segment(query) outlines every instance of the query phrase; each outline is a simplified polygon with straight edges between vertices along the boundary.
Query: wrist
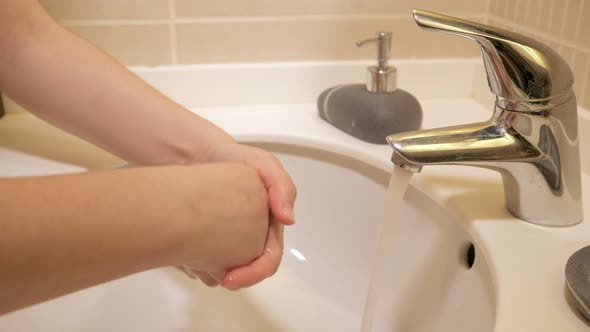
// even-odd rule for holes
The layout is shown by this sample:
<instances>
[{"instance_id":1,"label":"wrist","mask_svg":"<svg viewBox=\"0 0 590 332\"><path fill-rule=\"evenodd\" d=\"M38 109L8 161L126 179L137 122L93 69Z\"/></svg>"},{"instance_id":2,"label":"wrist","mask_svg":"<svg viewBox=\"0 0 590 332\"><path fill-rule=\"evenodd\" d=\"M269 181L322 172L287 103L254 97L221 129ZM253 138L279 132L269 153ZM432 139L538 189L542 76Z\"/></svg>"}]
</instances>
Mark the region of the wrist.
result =
<instances>
[{"instance_id":1,"label":"wrist","mask_svg":"<svg viewBox=\"0 0 590 332\"><path fill-rule=\"evenodd\" d=\"M184 136L174 144L171 145L179 161L178 164L193 164L213 161L212 156L219 146L230 144L235 144L236 142L230 135L223 130L212 123L199 117L196 125L186 130L188 135Z\"/></svg>"}]
</instances>

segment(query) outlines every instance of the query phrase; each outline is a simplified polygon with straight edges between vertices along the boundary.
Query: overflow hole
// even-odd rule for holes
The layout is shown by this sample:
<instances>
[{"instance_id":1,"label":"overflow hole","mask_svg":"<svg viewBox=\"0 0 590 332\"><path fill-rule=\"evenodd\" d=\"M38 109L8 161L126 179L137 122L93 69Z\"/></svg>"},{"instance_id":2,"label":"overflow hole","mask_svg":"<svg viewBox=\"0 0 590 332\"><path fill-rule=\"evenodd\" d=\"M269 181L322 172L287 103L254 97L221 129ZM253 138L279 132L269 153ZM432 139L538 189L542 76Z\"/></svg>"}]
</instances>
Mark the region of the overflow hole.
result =
<instances>
[{"instance_id":1,"label":"overflow hole","mask_svg":"<svg viewBox=\"0 0 590 332\"><path fill-rule=\"evenodd\" d=\"M465 256L464 257L467 269L471 269L474 264L475 260L476 253L475 252L475 248L473 244L474 243L469 243L465 252Z\"/></svg>"}]
</instances>

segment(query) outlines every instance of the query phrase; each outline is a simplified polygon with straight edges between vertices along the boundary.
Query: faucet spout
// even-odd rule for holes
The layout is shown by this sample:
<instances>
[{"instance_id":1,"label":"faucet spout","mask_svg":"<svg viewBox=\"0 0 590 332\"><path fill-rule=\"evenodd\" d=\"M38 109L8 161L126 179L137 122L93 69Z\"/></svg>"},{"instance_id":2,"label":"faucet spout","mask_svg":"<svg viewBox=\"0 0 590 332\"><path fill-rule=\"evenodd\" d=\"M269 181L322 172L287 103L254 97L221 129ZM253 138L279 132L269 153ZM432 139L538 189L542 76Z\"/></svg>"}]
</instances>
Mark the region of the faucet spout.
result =
<instances>
[{"instance_id":1,"label":"faucet spout","mask_svg":"<svg viewBox=\"0 0 590 332\"><path fill-rule=\"evenodd\" d=\"M386 137L393 150L392 162L398 166L409 165L416 167L428 165L459 165L486 166L498 161L529 161L539 158L542 154L537 149L508 128L503 127L493 119L489 121L466 125L403 133Z\"/></svg>"},{"instance_id":2,"label":"faucet spout","mask_svg":"<svg viewBox=\"0 0 590 332\"><path fill-rule=\"evenodd\" d=\"M498 171L502 175L507 209L513 214L521 219L537 224L553 226L566 226L576 224L582 220L581 189L576 114L569 112L526 113L506 110L496 106L492 119L485 122L443 128L409 132L389 136L387 139L393 150L391 159L394 164L411 171L418 172L423 166L434 165L460 165L480 167ZM564 106L575 109L575 97Z\"/></svg>"}]
</instances>

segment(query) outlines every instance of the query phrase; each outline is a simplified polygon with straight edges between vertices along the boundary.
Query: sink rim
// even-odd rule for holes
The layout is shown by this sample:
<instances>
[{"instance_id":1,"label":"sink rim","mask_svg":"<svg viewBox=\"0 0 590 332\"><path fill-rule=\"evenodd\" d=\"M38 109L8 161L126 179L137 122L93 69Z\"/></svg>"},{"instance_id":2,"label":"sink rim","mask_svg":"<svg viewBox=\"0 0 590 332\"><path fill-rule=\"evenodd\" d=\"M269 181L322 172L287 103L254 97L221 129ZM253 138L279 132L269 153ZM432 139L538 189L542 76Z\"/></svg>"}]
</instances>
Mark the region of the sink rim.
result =
<instances>
[{"instance_id":1,"label":"sink rim","mask_svg":"<svg viewBox=\"0 0 590 332\"><path fill-rule=\"evenodd\" d=\"M501 203L501 213L492 220L474 217L470 213L459 201L453 201L449 199L454 193L453 187L441 189L439 185L433 184L429 176L413 176L410 184L428 196L431 200L447 210L454 217L455 221L464 223L465 230L478 246L480 253L487 262L495 300L495 324L494 331L512 331L516 327L527 329L534 325L539 331L550 330L546 326L570 326L573 330L583 330L589 326L587 322L580 319L579 314L571 309L564 295L554 300L561 311L556 314L552 305L529 306L531 299L538 294L535 287L530 285L531 276L543 275L539 271L548 272L543 260L527 273L518 258L523 260L537 258L545 252L549 253L550 249L544 249L531 255L531 251L525 252L500 250L504 241L497 241L505 237L520 241L519 236L530 232L539 240L531 239L536 244L551 242L554 248L566 244L572 248L571 238L576 229L585 228L587 223L582 222L574 227L556 229L550 227L534 225L521 221L509 213L504 206L504 195L499 192L494 203ZM316 136L293 133L239 133L233 136L241 143L271 143L303 146L346 156L388 172L392 165L389 160L390 152L388 146L380 146L359 141L351 145L349 139L341 140L336 137L320 134ZM438 175L455 177L470 181L470 179L452 166L435 167ZM483 179L501 185L500 176L491 170L482 175ZM547 315L548 319L540 319L537 310L540 306L545 311L551 310L552 315ZM561 265L559 259L551 260L552 265ZM551 287L561 290L561 285L552 283ZM515 302L513 294L524 294ZM473 167L466 173L481 172ZM583 175L583 181L590 183L590 178ZM529 304L528 308L523 310L524 303ZM552 236L561 231L561 236ZM545 325L548 320L554 324ZM567 253L562 247L561 254ZM561 269L559 274L564 278ZM563 266L567 259L563 258Z\"/></svg>"}]
</instances>

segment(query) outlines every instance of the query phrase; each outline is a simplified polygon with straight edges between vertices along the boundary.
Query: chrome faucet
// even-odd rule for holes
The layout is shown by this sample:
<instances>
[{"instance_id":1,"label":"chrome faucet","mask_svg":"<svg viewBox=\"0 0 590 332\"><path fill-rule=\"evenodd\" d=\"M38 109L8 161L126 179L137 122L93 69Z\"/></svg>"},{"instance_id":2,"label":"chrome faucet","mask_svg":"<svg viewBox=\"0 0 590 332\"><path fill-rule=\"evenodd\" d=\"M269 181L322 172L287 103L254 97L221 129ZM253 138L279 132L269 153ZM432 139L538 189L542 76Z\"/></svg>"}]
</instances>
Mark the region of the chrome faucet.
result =
<instances>
[{"instance_id":1,"label":"chrome faucet","mask_svg":"<svg viewBox=\"0 0 590 332\"><path fill-rule=\"evenodd\" d=\"M502 176L507 209L518 218L536 224L548 226L569 226L579 223L583 218L581 198L581 183L576 100L573 90L573 74L564 59L546 45L522 35L473 22L420 10L413 10L415 22L423 29L443 32L473 40L480 45L489 86L496 98L493 115L489 121L479 123L392 135L386 138L394 150L391 159L394 164L413 172L419 172L424 165L461 165L481 167L499 171Z\"/></svg>"}]
</instances>

